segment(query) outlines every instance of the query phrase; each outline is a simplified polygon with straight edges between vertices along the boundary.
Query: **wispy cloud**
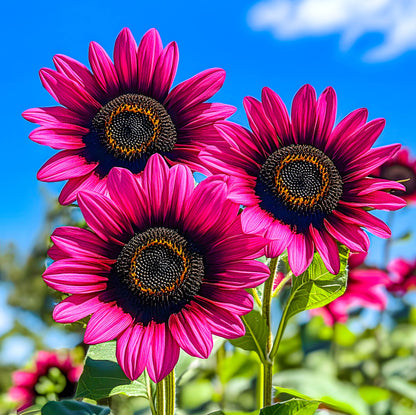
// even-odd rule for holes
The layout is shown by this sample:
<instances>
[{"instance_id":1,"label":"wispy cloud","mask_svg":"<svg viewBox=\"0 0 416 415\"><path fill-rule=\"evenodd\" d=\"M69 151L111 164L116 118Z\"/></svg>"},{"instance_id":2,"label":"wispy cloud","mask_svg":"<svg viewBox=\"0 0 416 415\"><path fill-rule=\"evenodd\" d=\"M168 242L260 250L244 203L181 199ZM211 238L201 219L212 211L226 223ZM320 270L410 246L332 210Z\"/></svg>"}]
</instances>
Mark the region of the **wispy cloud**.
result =
<instances>
[{"instance_id":1,"label":"wispy cloud","mask_svg":"<svg viewBox=\"0 0 416 415\"><path fill-rule=\"evenodd\" d=\"M320 36L335 33L341 34L340 47L344 50L350 48L359 37L370 32L376 32L384 35L383 42L366 53L363 58L368 61L384 61L392 59L411 49L416 49L416 0L271 0L258 3L250 10L248 17L249 24L254 29L270 29L279 40L290 40L310 36Z\"/></svg>"}]
</instances>

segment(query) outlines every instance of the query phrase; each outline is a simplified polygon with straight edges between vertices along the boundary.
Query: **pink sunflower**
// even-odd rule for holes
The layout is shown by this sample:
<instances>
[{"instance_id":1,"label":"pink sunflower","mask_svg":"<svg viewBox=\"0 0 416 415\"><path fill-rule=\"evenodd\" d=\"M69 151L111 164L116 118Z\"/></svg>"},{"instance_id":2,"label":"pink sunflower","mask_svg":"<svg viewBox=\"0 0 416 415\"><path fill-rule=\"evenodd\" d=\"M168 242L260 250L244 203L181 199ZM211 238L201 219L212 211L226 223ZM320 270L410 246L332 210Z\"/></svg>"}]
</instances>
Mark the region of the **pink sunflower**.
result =
<instances>
[{"instance_id":1,"label":"pink sunflower","mask_svg":"<svg viewBox=\"0 0 416 415\"><path fill-rule=\"evenodd\" d=\"M195 188L191 169L181 164L169 169L159 154L149 159L142 176L135 176L126 169L112 169L108 179L109 197L98 193L79 192L78 203L90 230L73 227L62 227L55 230L51 238L54 243L48 254L55 261L43 274L44 281L54 289L71 295L55 307L53 315L57 322L70 323L92 314L87 326L84 341L89 345L117 339L116 358L129 379L136 379L146 368L151 378L157 383L175 367L181 348L192 356L207 358L213 347L212 334L228 338L237 338L245 333L240 316L252 310L252 299L245 289L259 285L267 279L269 271L267 266L254 259L260 256L267 240L255 235L246 235L242 231L238 205L227 199L228 193L227 177L210 176Z\"/></svg>"},{"instance_id":2,"label":"pink sunflower","mask_svg":"<svg viewBox=\"0 0 416 415\"><path fill-rule=\"evenodd\" d=\"M353 309L358 307L363 308L368 308L381 311L386 309L387 301L387 296L384 288L388 286L390 282L388 275L381 269L364 267L363 264L367 254L365 253L360 253L356 254L351 254L348 261L349 268L347 289L344 294L324 307L313 309L309 311L311 315L322 315L326 324L331 326L335 323L345 323L348 319L349 312Z\"/></svg>"},{"instance_id":3,"label":"pink sunflower","mask_svg":"<svg viewBox=\"0 0 416 415\"><path fill-rule=\"evenodd\" d=\"M330 272L335 274L339 272L340 265L337 241L354 251L367 252L370 241L363 228L386 239L391 235L387 225L370 213L369 209L395 210L404 206L405 201L385 190L394 189L403 190L403 185L392 181L367 177L370 172L393 156L401 148L399 144L371 149L386 123L382 118L367 122L367 109L359 109L348 115L334 128L336 109L336 96L333 88L327 88L317 100L315 90L309 85L305 85L298 92L293 101L290 119L286 108L279 96L267 87L262 90L262 103L251 97L244 98L244 105L252 132L236 124L226 121L218 124L217 128L227 143L209 147L200 153L200 158L213 169L233 176L234 185L230 193L230 198L246 207L242 214L243 231L250 233L262 233L271 241L266 250L267 257L277 257L287 248L289 264L294 274L299 276L311 263L315 247Z\"/></svg>"},{"instance_id":4,"label":"pink sunflower","mask_svg":"<svg viewBox=\"0 0 416 415\"><path fill-rule=\"evenodd\" d=\"M416 260L412 261L407 260L403 258L397 258L389 262L387 269L390 275L390 283L388 286L388 290L394 294L403 295L412 289L416 289Z\"/></svg>"},{"instance_id":5,"label":"pink sunflower","mask_svg":"<svg viewBox=\"0 0 416 415\"><path fill-rule=\"evenodd\" d=\"M74 397L76 386L83 369L82 365L76 365L68 353L39 351L36 356L33 369L26 371L17 371L12 374L13 385L9 391L9 395L12 400L19 402L19 406L17 410L19 412L37 403L43 404L52 399L53 395L57 399L62 399Z\"/></svg>"},{"instance_id":6,"label":"pink sunflower","mask_svg":"<svg viewBox=\"0 0 416 415\"><path fill-rule=\"evenodd\" d=\"M408 202L412 203L416 203L416 159L411 157L409 149L403 148L397 152L395 156L388 160L372 173L372 175L378 177L389 180L401 181L406 189L402 190L395 190L393 193L401 197Z\"/></svg>"},{"instance_id":7,"label":"pink sunflower","mask_svg":"<svg viewBox=\"0 0 416 415\"><path fill-rule=\"evenodd\" d=\"M178 49L175 42L171 42L164 49L158 31L152 28L143 37L138 47L129 29L124 28L116 39L114 51L114 64L102 47L93 41L90 45L89 58L92 71L74 59L63 55L54 56L55 70L45 68L40 70L41 83L61 106L29 109L22 114L29 121L40 124L29 136L33 141L60 150L42 166L37 175L39 180L50 182L68 180L59 197L60 204L69 204L75 200L77 192L83 190L105 191L108 174L113 167L124 167L136 174L142 172L150 156L159 152L169 164L185 163L194 170L208 174L196 155L205 145L216 142L218 134L214 127L215 122L223 120L235 112L235 108L228 105L204 102L219 90L224 82L225 72L221 69L206 70L181 83L171 90L178 63Z\"/></svg>"}]
</instances>

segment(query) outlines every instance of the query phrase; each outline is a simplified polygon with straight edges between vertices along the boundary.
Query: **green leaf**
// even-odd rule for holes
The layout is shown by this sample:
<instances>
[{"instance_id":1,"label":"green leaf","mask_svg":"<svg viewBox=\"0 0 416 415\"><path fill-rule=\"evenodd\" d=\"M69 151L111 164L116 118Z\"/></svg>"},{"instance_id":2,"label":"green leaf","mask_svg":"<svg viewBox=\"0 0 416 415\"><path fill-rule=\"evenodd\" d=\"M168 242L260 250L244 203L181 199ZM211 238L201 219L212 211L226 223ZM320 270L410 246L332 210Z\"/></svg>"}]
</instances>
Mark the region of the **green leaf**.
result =
<instances>
[{"instance_id":1,"label":"green leaf","mask_svg":"<svg viewBox=\"0 0 416 415\"><path fill-rule=\"evenodd\" d=\"M286 388L280 387L274 387L278 394L284 393L285 394L291 395L297 398L300 398L304 400L316 402L318 401L323 404L330 409L346 414L357 415L357 412L349 405L343 402L340 402L330 397L322 397L318 399L312 398L297 391L293 389Z\"/></svg>"},{"instance_id":2,"label":"green leaf","mask_svg":"<svg viewBox=\"0 0 416 415\"><path fill-rule=\"evenodd\" d=\"M41 413L41 406L39 405L33 405L26 409L22 412L19 414L24 415L36 415Z\"/></svg>"},{"instance_id":3,"label":"green leaf","mask_svg":"<svg viewBox=\"0 0 416 415\"><path fill-rule=\"evenodd\" d=\"M286 321L293 316L305 310L321 307L333 301L344 293L347 285L347 275L348 277L347 265L349 250L344 246L340 244L340 272L336 275L331 274L326 268L324 263L319 254L315 253L312 263L306 271L299 276L292 278L292 288L287 307Z\"/></svg>"},{"instance_id":4,"label":"green leaf","mask_svg":"<svg viewBox=\"0 0 416 415\"><path fill-rule=\"evenodd\" d=\"M359 390L360 396L370 405L372 405L378 402L389 399L391 395L390 391L387 390L376 386L364 385L359 388Z\"/></svg>"},{"instance_id":5,"label":"green leaf","mask_svg":"<svg viewBox=\"0 0 416 415\"><path fill-rule=\"evenodd\" d=\"M129 380L120 367L117 362L115 353L116 345L115 341L108 342L90 346L87 354L83 372L79 380L75 397L78 398L88 398L96 401L105 398L120 394L148 398L145 374L143 374L135 381Z\"/></svg>"},{"instance_id":6,"label":"green leaf","mask_svg":"<svg viewBox=\"0 0 416 415\"><path fill-rule=\"evenodd\" d=\"M52 401L43 406L41 412L42 415L106 415L110 414L110 408L99 406L93 405L88 403L70 400L62 401Z\"/></svg>"},{"instance_id":7,"label":"green leaf","mask_svg":"<svg viewBox=\"0 0 416 415\"><path fill-rule=\"evenodd\" d=\"M216 411L209 414L207 415L259 415L259 411L258 410L251 412L232 411L226 411L226 412L219 410L220 411Z\"/></svg>"},{"instance_id":8,"label":"green leaf","mask_svg":"<svg viewBox=\"0 0 416 415\"><path fill-rule=\"evenodd\" d=\"M255 351L259 356L261 361L265 361L265 354L266 346L268 335L268 330L265 321L262 316L260 312L256 310L252 310L251 312L246 315L241 317L245 326L246 331L245 335L239 338L230 340L231 344L242 349L250 351Z\"/></svg>"},{"instance_id":9,"label":"green leaf","mask_svg":"<svg viewBox=\"0 0 416 415\"><path fill-rule=\"evenodd\" d=\"M260 415L314 415L320 404L320 401L311 401L299 399L291 399L291 400L279 403L272 406L267 407L260 410Z\"/></svg>"}]
</instances>

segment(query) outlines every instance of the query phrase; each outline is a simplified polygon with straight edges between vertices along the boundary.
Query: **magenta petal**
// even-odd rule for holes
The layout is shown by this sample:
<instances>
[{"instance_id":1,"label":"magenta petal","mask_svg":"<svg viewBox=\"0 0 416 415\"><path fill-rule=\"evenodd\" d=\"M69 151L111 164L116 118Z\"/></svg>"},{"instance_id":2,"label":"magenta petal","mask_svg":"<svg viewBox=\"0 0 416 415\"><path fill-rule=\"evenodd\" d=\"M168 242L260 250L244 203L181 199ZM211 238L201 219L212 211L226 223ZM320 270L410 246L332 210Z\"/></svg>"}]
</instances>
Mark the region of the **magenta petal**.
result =
<instances>
[{"instance_id":1,"label":"magenta petal","mask_svg":"<svg viewBox=\"0 0 416 415\"><path fill-rule=\"evenodd\" d=\"M338 211L333 213L340 219L345 222L354 224L366 228L370 232L379 237L383 238L387 238L391 237L391 232L388 226L381 220L374 216L370 213L362 209L348 208L348 215Z\"/></svg>"},{"instance_id":2,"label":"magenta petal","mask_svg":"<svg viewBox=\"0 0 416 415\"><path fill-rule=\"evenodd\" d=\"M137 179L129 170L121 168L113 168L110 172L108 178L108 188L111 199L123 210L128 218L137 229L143 229L149 227L149 217L148 208L149 202L142 187L139 183Z\"/></svg>"},{"instance_id":3,"label":"magenta petal","mask_svg":"<svg viewBox=\"0 0 416 415\"><path fill-rule=\"evenodd\" d=\"M369 247L369 242L368 238L364 232L357 226L352 224L346 223L340 220L333 214L329 219L325 219L324 222L326 230L336 239L340 242L345 245L350 249L355 252L367 252Z\"/></svg>"},{"instance_id":4,"label":"magenta petal","mask_svg":"<svg viewBox=\"0 0 416 415\"><path fill-rule=\"evenodd\" d=\"M178 48L176 42L171 42L162 52L159 57L154 70L154 74L152 84L152 89L151 93L152 97L160 102L164 102L172 85L176 74L178 64L179 56Z\"/></svg>"},{"instance_id":5,"label":"magenta petal","mask_svg":"<svg viewBox=\"0 0 416 415\"><path fill-rule=\"evenodd\" d=\"M157 30L153 28L147 31L143 37L139 45L137 54L138 70L138 92L148 96L152 85L152 81L156 65L163 48L162 42L159 34Z\"/></svg>"},{"instance_id":6,"label":"magenta petal","mask_svg":"<svg viewBox=\"0 0 416 415\"><path fill-rule=\"evenodd\" d=\"M89 49L89 61L93 72L97 80L104 91L110 96L117 96L119 89L119 85L116 71L113 63L107 53L99 44L95 42L91 42Z\"/></svg>"},{"instance_id":7,"label":"magenta petal","mask_svg":"<svg viewBox=\"0 0 416 415\"><path fill-rule=\"evenodd\" d=\"M137 46L134 38L131 32L128 28L124 28L119 34L116 40L114 48L114 63L120 84L123 90L134 92L137 88L138 75L137 60Z\"/></svg>"},{"instance_id":8,"label":"magenta petal","mask_svg":"<svg viewBox=\"0 0 416 415\"><path fill-rule=\"evenodd\" d=\"M318 99L317 106L317 116L313 142L312 144L321 149L325 148L325 146L328 140L335 122L336 115L336 111L337 103L336 94L333 88L327 87Z\"/></svg>"},{"instance_id":9,"label":"magenta petal","mask_svg":"<svg viewBox=\"0 0 416 415\"><path fill-rule=\"evenodd\" d=\"M302 233L296 233L293 238L287 249L288 253L288 259L289 265L294 275L297 276L304 272L309 266L312 261L313 257L314 250L314 246L310 236Z\"/></svg>"},{"instance_id":10,"label":"magenta petal","mask_svg":"<svg viewBox=\"0 0 416 415\"><path fill-rule=\"evenodd\" d=\"M274 220L272 216L257 206L251 207L246 207L241 214L242 229L246 233L250 233L255 234L264 235L269 227L273 224Z\"/></svg>"},{"instance_id":11,"label":"magenta petal","mask_svg":"<svg viewBox=\"0 0 416 415\"><path fill-rule=\"evenodd\" d=\"M199 295L195 297L198 303L200 298L202 298L211 303L216 304L220 307L224 308L237 315L244 315L251 311L253 307L253 301L251 295L243 290L228 290L219 288L216 284L212 284L204 283L201 288Z\"/></svg>"},{"instance_id":12,"label":"magenta petal","mask_svg":"<svg viewBox=\"0 0 416 415\"><path fill-rule=\"evenodd\" d=\"M173 337L180 347L191 356L202 358L207 358L211 352L213 345L212 335L204 315L198 310L191 307L187 308L183 308L178 314L172 314L169 319L169 328Z\"/></svg>"},{"instance_id":13,"label":"magenta petal","mask_svg":"<svg viewBox=\"0 0 416 415\"><path fill-rule=\"evenodd\" d=\"M37 175L38 180L50 182L59 181L86 175L95 169L98 163L88 163L82 155L82 153L78 150L65 150L56 154L47 161L40 169Z\"/></svg>"},{"instance_id":14,"label":"magenta petal","mask_svg":"<svg viewBox=\"0 0 416 415\"><path fill-rule=\"evenodd\" d=\"M56 322L61 323L71 323L81 319L95 312L102 307L102 303L99 301L96 292L91 294L81 295L72 295L65 299L55 306L53 313L53 317Z\"/></svg>"},{"instance_id":15,"label":"magenta petal","mask_svg":"<svg viewBox=\"0 0 416 415\"><path fill-rule=\"evenodd\" d=\"M290 119L286 107L281 99L278 94L277 94L269 88L265 87L262 91L262 96L263 108L266 115L273 126L277 135L279 142L283 145L288 145L292 143L290 123Z\"/></svg>"},{"instance_id":16,"label":"magenta petal","mask_svg":"<svg viewBox=\"0 0 416 415\"><path fill-rule=\"evenodd\" d=\"M222 87L225 77L225 70L214 68L206 70L179 84L170 92L164 105L169 112L173 112L179 114L184 112L193 106L205 101L213 96Z\"/></svg>"},{"instance_id":17,"label":"magenta petal","mask_svg":"<svg viewBox=\"0 0 416 415\"><path fill-rule=\"evenodd\" d=\"M229 339L237 338L243 336L245 333L245 327L240 317L229 311L209 301L199 297L192 305L194 307L198 307L205 318L210 327L212 334L220 336Z\"/></svg>"},{"instance_id":18,"label":"magenta petal","mask_svg":"<svg viewBox=\"0 0 416 415\"><path fill-rule=\"evenodd\" d=\"M137 379L143 372L147 364L152 338L148 334L147 328L139 324L131 324L120 336L117 340L116 356L117 360L127 377L131 380Z\"/></svg>"},{"instance_id":19,"label":"magenta petal","mask_svg":"<svg viewBox=\"0 0 416 415\"><path fill-rule=\"evenodd\" d=\"M71 179L66 183L61 192L58 200L61 205L67 205L75 201L77 196L78 192L83 191L95 191L96 189L101 193L105 193L101 186L104 184L105 180L100 179L93 171L92 173L79 177Z\"/></svg>"},{"instance_id":20,"label":"magenta petal","mask_svg":"<svg viewBox=\"0 0 416 415\"><path fill-rule=\"evenodd\" d=\"M279 146L275 131L272 124L266 116L264 112L262 104L254 98L250 97L244 97L243 103L251 129L261 143L267 154L270 154L277 150Z\"/></svg>"},{"instance_id":21,"label":"magenta petal","mask_svg":"<svg viewBox=\"0 0 416 415\"><path fill-rule=\"evenodd\" d=\"M82 213L89 227L96 232L99 237L105 241L109 241L121 245L128 241L133 234L132 224L122 211L116 206L112 200L100 194L85 192L80 192L78 195L78 203Z\"/></svg>"},{"instance_id":22,"label":"magenta petal","mask_svg":"<svg viewBox=\"0 0 416 415\"><path fill-rule=\"evenodd\" d=\"M53 59L55 65L59 73L63 74L68 78L76 82L81 86L94 98L99 101L103 94L103 92L92 73L88 69L86 66L72 58L68 57L64 55L55 55Z\"/></svg>"},{"instance_id":23,"label":"magenta petal","mask_svg":"<svg viewBox=\"0 0 416 415\"><path fill-rule=\"evenodd\" d=\"M274 258L278 256L287 249L295 235L288 226L283 224L276 220L275 220L268 230L265 237L272 240L265 248L265 255L270 258Z\"/></svg>"},{"instance_id":24,"label":"magenta petal","mask_svg":"<svg viewBox=\"0 0 416 415\"><path fill-rule=\"evenodd\" d=\"M333 274L338 274L340 269L340 262L338 244L337 246L336 242L327 231L317 229L310 225L310 232L313 238L316 248L329 272Z\"/></svg>"},{"instance_id":25,"label":"magenta petal","mask_svg":"<svg viewBox=\"0 0 416 415\"><path fill-rule=\"evenodd\" d=\"M313 135L316 118L316 93L313 87L307 84L298 91L293 100L291 112L293 140L298 144L308 144Z\"/></svg>"},{"instance_id":26,"label":"magenta petal","mask_svg":"<svg viewBox=\"0 0 416 415\"><path fill-rule=\"evenodd\" d=\"M90 131L89 130L80 126L60 124L57 126L38 127L29 134L29 138L36 143L49 146L54 149L60 150L65 149L79 149L85 147L85 144L81 138Z\"/></svg>"},{"instance_id":27,"label":"magenta petal","mask_svg":"<svg viewBox=\"0 0 416 415\"><path fill-rule=\"evenodd\" d=\"M78 258L86 258L95 259L99 261L114 261L108 258L113 258L115 255L109 246L105 243L94 233L88 230L71 226L64 226L55 229L51 236L51 239L53 243L70 256Z\"/></svg>"},{"instance_id":28,"label":"magenta petal","mask_svg":"<svg viewBox=\"0 0 416 415\"><path fill-rule=\"evenodd\" d=\"M129 313L124 313L119 306L102 303L102 305L91 317L87 325L84 337L84 342L88 344L96 344L106 342L112 340L120 335L128 327L132 324L132 318Z\"/></svg>"},{"instance_id":29,"label":"magenta petal","mask_svg":"<svg viewBox=\"0 0 416 415\"><path fill-rule=\"evenodd\" d=\"M48 92L62 105L76 112L85 119L92 118L101 107L101 104L94 99L82 86L59 73L47 68L40 69L40 77L43 85Z\"/></svg>"},{"instance_id":30,"label":"magenta petal","mask_svg":"<svg viewBox=\"0 0 416 415\"><path fill-rule=\"evenodd\" d=\"M151 322L148 327L152 325L154 330L148 363L147 370L151 379L155 382L159 382L169 374L173 369L178 361L180 348L173 338L166 324L158 324Z\"/></svg>"},{"instance_id":31,"label":"magenta petal","mask_svg":"<svg viewBox=\"0 0 416 415\"><path fill-rule=\"evenodd\" d=\"M27 110L22 113L22 116L27 120L34 123L40 124L40 125L53 127L57 124L69 124L76 125L83 122L83 118L76 113L66 108L59 106L55 106L53 107L48 107L32 108Z\"/></svg>"}]
</instances>

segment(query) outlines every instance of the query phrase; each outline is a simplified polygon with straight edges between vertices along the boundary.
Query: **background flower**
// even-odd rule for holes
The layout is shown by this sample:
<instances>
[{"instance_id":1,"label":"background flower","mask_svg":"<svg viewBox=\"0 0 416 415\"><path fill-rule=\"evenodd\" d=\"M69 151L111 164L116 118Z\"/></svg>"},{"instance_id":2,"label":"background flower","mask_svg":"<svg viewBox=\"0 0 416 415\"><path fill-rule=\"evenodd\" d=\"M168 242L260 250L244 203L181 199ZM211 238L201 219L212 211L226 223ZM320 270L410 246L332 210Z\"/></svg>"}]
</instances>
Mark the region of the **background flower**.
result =
<instances>
[{"instance_id":1,"label":"background flower","mask_svg":"<svg viewBox=\"0 0 416 415\"><path fill-rule=\"evenodd\" d=\"M259 236L242 234L238 205L227 199L228 194L227 177L213 177L205 180L195 188L191 171L183 165L177 165L169 169L159 154L150 158L142 176L136 178L126 169L115 169L110 173L108 183L109 197L100 194L81 192L78 199L81 210L91 231L72 227L57 228L52 236L53 246L48 253L55 262L42 274L45 281L52 288L72 295L57 305L54 311L54 319L61 323L70 323L92 314L87 326L84 341L89 345L117 339L117 360L128 377L135 380L146 368L153 381L158 382L171 372L178 359L180 348L193 356L207 358L213 346L212 334L228 338L236 338L244 334L244 326L240 318L253 308L252 298L244 289L262 284L269 275L268 266L253 259L260 255L266 241Z\"/></svg>"},{"instance_id":2,"label":"background flower","mask_svg":"<svg viewBox=\"0 0 416 415\"><path fill-rule=\"evenodd\" d=\"M337 240L355 252L368 252L369 240L363 228L376 235L385 238L390 237L390 230L386 224L369 213L368 209L396 210L404 206L405 201L385 190L394 189L403 189L403 185L392 181L367 177L375 168L391 158L400 148L399 144L371 149L385 125L383 118L367 122L367 109L359 109L348 115L334 128L336 112L336 94L329 86L317 100L315 90L309 85L304 85L294 97L290 119L286 108L279 96L269 88L263 88L261 102L251 97L245 97L244 105L252 132L236 124L225 121L217 126L227 144L209 147L201 152L200 158L214 169L233 176L233 187L229 198L246 206L242 214L243 231L250 233L262 233L273 241L267 246L266 255L274 258L287 249L289 264L294 274L299 275L310 265L315 247L331 273L338 273L340 265Z\"/></svg>"},{"instance_id":3,"label":"background flower","mask_svg":"<svg viewBox=\"0 0 416 415\"><path fill-rule=\"evenodd\" d=\"M368 308L380 311L386 309L387 299L386 291L383 288L388 286L390 281L388 275L383 271L376 268L370 268L363 265L366 257L365 253L351 254L348 262L349 268L347 289L343 295L324 307L313 309L309 311L311 315L322 315L326 324L331 325L335 323L345 323L348 319L349 312L355 308Z\"/></svg>"},{"instance_id":4,"label":"background flower","mask_svg":"<svg viewBox=\"0 0 416 415\"><path fill-rule=\"evenodd\" d=\"M82 372L82 365L76 365L68 353L56 352L39 351L35 358L33 370L23 370L17 371L12 374L13 384L9 391L9 395L12 400L19 402L18 411L22 411L35 403L44 404L49 400L70 398L74 396L77 382Z\"/></svg>"},{"instance_id":5,"label":"background flower","mask_svg":"<svg viewBox=\"0 0 416 415\"><path fill-rule=\"evenodd\" d=\"M68 204L76 200L76 193L81 190L105 191L108 174L113 166L124 167L135 173L141 173L150 155L160 152L170 164L185 163L193 169L208 174L197 158L198 151L206 145L215 142L218 134L213 127L216 121L225 119L236 110L228 105L204 102L217 92L224 82L225 72L219 68L206 70L183 82L170 91L178 66L178 47L173 41L164 48L157 30L151 29L143 37L138 47L129 29L123 29L115 41L114 64L101 45L94 42L90 43L89 58L92 71L74 59L63 55L54 55L55 70L44 68L39 72L42 83L61 107L33 108L22 113L26 119L41 125L29 135L33 141L61 151L48 160L38 172L38 179L50 182L68 180L59 197L60 204Z\"/></svg>"},{"instance_id":6,"label":"background flower","mask_svg":"<svg viewBox=\"0 0 416 415\"><path fill-rule=\"evenodd\" d=\"M387 267L390 277L390 283L387 287L389 291L396 294L401 295L405 294L409 289L416 287L416 261L410 261L403 258L397 258L391 261L390 261Z\"/></svg>"}]
</instances>

